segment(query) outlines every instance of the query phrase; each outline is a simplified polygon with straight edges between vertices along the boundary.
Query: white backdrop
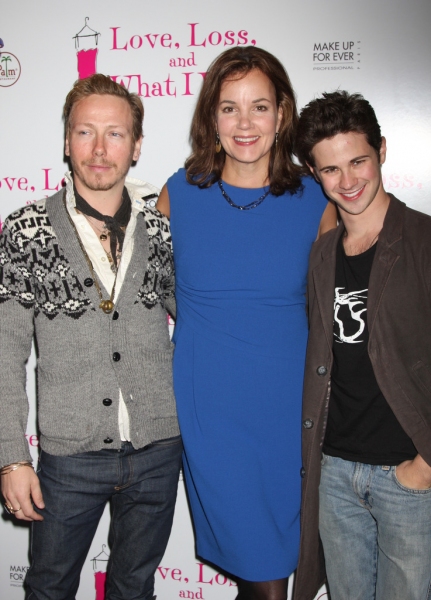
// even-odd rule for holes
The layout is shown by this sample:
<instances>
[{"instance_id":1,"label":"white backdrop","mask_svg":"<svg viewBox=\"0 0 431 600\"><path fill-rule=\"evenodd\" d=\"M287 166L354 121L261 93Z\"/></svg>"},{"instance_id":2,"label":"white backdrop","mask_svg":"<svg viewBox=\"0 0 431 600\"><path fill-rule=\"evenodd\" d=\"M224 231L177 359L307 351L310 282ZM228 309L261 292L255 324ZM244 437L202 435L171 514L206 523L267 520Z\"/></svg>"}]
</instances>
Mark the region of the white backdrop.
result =
<instances>
[{"instance_id":1,"label":"white backdrop","mask_svg":"<svg viewBox=\"0 0 431 600\"><path fill-rule=\"evenodd\" d=\"M67 3L50 0L0 0L0 150L0 224L12 210L56 191L65 172L61 110L66 95L76 78L94 70L111 76L142 96L145 105L144 142L140 161L130 174L159 186L183 163L189 151L188 136L190 121L203 74L213 58L231 45L255 44L271 51L284 63L296 91L300 108L320 92L339 88L362 93L374 107L387 140L388 154L384 170L386 189L414 208L431 213L431 176L430 157L431 135L431 35L431 3L427 0L303 0L297 3L285 0L219 0L212 4L196 0L169 1L129 0L76 0ZM231 582L195 558L193 536L183 485L181 480L172 537L157 574L156 589L159 600L186 598L209 600L234 599L237 591ZM10 518L0 518L0 599L19 600L23 598L22 580L28 567L28 527L14 524ZM109 550L106 539L109 516L106 511L84 567L77 600L103 600L97 574L105 570ZM31 407L27 436L36 459L38 442L35 422L34 357L30 358L28 388ZM323 589L318 598L327 598Z\"/></svg>"}]
</instances>

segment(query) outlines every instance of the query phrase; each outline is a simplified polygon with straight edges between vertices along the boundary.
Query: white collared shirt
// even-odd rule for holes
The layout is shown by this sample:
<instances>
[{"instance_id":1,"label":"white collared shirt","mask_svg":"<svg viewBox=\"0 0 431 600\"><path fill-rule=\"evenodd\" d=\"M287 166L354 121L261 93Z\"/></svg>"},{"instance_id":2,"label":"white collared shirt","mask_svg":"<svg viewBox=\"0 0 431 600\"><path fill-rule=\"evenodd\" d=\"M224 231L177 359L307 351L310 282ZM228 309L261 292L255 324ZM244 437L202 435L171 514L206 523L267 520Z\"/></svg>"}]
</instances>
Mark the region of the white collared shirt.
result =
<instances>
[{"instance_id":1,"label":"white collared shirt","mask_svg":"<svg viewBox=\"0 0 431 600\"><path fill-rule=\"evenodd\" d=\"M113 300L114 304L122 286L132 256L134 244L134 233L136 228L137 216L145 206L145 202L142 198L149 194L159 192L156 187L136 179L127 177L125 184L131 200L132 205L131 216L125 232L122 253L116 280L109 261L98 236L84 215L77 212L74 192L72 174L66 173L66 206L96 273L107 293L105 300L109 298L115 281L115 294ZM120 389L119 394L119 411L118 418L121 441L130 441L130 429L129 414Z\"/></svg>"}]
</instances>

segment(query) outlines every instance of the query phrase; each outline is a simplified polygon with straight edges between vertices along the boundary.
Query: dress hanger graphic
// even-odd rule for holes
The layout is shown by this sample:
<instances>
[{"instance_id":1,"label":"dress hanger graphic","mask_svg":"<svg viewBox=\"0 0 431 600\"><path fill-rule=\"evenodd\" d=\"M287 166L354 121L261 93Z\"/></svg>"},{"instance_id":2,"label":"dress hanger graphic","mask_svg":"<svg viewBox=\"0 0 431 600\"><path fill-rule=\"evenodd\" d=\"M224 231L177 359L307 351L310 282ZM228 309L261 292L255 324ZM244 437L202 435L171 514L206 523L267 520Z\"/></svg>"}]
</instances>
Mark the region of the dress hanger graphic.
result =
<instances>
[{"instance_id":1,"label":"dress hanger graphic","mask_svg":"<svg viewBox=\"0 0 431 600\"><path fill-rule=\"evenodd\" d=\"M92 29L87 23L90 17L85 17L85 24L82 28L72 39L76 40L75 41L75 48L78 49L79 47L79 39L81 38L94 37L96 46L98 43L98 37L102 34Z\"/></svg>"}]
</instances>

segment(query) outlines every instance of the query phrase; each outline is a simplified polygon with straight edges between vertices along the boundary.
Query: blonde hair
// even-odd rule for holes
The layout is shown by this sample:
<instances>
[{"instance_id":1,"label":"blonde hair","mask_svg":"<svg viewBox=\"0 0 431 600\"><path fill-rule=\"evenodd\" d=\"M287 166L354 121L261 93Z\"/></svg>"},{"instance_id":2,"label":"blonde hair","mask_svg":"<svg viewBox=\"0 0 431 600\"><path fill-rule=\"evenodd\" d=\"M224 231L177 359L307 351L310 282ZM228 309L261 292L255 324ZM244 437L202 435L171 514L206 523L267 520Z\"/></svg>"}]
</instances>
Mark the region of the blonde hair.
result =
<instances>
[{"instance_id":1,"label":"blonde hair","mask_svg":"<svg viewBox=\"0 0 431 600\"><path fill-rule=\"evenodd\" d=\"M131 109L133 121L132 133L134 143L142 137L142 127L144 115L144 108L141 99L137 94L128 92L125 87L115 82L109 77L105 75L97 73L87 78L76 81L73 87L68 94L63 109L63 116L66 135L70 127L70 120L74 105L82 99L91 95L111 95L125 99L128 103Z\"/></svg>"}]
</instances>

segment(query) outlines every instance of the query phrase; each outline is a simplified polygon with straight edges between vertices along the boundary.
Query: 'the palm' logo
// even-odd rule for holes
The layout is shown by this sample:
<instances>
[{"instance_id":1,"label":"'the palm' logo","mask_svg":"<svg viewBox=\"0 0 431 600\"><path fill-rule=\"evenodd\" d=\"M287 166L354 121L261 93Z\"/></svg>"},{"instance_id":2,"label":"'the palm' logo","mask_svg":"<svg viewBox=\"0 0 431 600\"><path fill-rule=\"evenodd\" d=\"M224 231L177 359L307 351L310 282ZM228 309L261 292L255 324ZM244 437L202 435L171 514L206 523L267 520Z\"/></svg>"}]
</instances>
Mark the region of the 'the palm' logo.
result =
<instances>
[{"instance_id":1,"label":"'the palm' logo","mask_svg":"<svg viewBox=\"0 0 431 600\"><path fill-rule=\"evenodd\" d=\"M9 52L0 52L0 87L8 87L14 85L18 80L21 74L21 66L19 61L17 57L13 54Z\"/></svg>"}]
</instances>

